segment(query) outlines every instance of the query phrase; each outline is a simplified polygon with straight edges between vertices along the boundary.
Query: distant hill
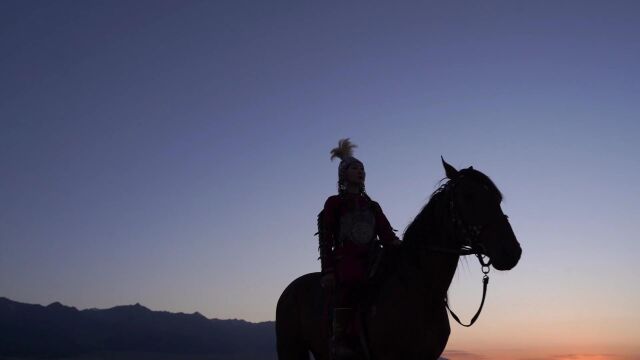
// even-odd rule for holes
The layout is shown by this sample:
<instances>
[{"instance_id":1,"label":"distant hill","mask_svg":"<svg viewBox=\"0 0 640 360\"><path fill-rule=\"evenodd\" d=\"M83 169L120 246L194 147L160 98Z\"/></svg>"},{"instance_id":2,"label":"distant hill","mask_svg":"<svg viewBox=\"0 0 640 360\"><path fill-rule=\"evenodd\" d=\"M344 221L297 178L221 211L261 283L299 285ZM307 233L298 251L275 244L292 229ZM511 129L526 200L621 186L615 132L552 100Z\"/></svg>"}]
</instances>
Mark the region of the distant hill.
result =
<instances>
[{"instance_id":1,"label":"distant hill","mask_svg":"<svg viewBox=\"0 0 640 360\"><path fill-rule=\"evenodd\" d=\"M0 296L0 357L13 358L59 358L75 356L84 359L97 359L105 357L112 359L209 359L265 360L276 359L274 322L251 323L241 320L229 320L209 319L198 313L190 314L153 311L139 304L115 307L103 310L95 309L80 310L56 302L47 306L19 303Z\"/></svg>"}]
</instances>

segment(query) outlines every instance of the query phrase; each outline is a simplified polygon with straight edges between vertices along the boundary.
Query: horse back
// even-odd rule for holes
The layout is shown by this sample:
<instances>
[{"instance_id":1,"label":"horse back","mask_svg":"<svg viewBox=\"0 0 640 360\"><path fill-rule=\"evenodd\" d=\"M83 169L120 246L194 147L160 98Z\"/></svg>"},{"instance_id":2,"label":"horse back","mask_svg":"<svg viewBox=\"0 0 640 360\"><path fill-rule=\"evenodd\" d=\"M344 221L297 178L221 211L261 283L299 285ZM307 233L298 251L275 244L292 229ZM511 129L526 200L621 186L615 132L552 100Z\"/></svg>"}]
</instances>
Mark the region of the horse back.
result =
<instances>
[{"instance_id":1,"label":"horse back","mask_svg":"<svg viewBox=\"0 0 640 360\"><path fill-rule=\"evenodd\" d=\"M279 356L286 352L292 352L312 351L316 359L324 359L323 354L327 351L328 311L327 295L320 286L321 273L309 273L296 279L288 285L279 298L276 310L276 330L277 344Z\"/></svg>"}]
</instances>

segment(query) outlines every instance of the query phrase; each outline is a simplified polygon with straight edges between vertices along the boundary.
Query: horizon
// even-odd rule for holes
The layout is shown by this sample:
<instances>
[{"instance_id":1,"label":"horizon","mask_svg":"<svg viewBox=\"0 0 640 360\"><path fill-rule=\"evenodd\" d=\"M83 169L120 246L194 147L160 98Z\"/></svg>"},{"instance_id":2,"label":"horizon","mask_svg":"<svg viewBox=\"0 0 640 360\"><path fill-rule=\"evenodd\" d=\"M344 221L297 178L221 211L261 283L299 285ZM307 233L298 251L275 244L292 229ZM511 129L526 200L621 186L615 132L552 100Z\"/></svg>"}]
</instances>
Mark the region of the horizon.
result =
<instances>
[{"instance_id":1,"label":"horizon","mask_svg":"<svg viewBox=\"0 0 640 360\"><path fill-rule=\"evenodd\" d=\"M296 277L319 270L315 219L327 198L336 193L338 162L329 160L329 152L341 138L350 137L367 171L366 188L400 236L445 176L439 157L459 169L471 166L489 176L505 196L502 206L524 250L520 263L511 272L492 271L485 307L476 325L467 329L451 323L450 359L557 360L640 359L640 286L638 282L640 171L640 1L491 1L372 3L321 3L234 1L184 1L87 2L69 0L54 2L1 1L0 5L0 227L0 295L18 302L104 308L137 303L163 311L203 314L208 318L274 321L277 297ZM481 271L475 260L461 260L449 291L451 307L467 322L481 300Z\"/></svg>"},{"instance_id":2,"label":"horizon","mask_svg":"<svg viewBox=\"0 0 640 360\"><path fill-rule=\"evenodd\" d=\"M47 307L57 304L74 309L79 311L92 310L108 310L119 307L132 307L139 306L148 310L155 312L168 312L174 314L180 314L191 315L198 314L203 316L209 320L226 320L243 321L248 323L257 324L264 323L262 322L254 322L248 321L244 319L238 318L209 318L205 316L199 311L195 311L190 313L180 312L172 312L161 309L154 309L150 308L143 304L138 303L132 304L121 304L106 308L89 307L85 308L79 308L62 303L58 301L55 301L48 304L26 303L16 301L0 295L0 300L4 299L12 302L16 302L25 305ZM274 322L274 320L269 321L263 321L266 322Z\"/></svg>"}]
</instances>

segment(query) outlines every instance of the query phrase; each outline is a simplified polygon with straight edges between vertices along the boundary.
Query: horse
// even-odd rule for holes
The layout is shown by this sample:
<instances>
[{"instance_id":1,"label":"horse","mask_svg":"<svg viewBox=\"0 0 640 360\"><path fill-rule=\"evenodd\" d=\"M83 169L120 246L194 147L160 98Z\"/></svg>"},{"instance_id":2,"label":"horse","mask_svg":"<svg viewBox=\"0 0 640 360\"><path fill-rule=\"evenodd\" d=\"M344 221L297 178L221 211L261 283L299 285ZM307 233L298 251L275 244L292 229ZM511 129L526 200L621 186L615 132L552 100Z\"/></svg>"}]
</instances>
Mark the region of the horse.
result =
<instances>
[{"instance_id":1,"label":"horse","mask_svg":"<svg viewBox=\"0 0 640 360\"><path fill-rule=\"evenodd\" d=\"M362 315L361 331L368 341L363 358L372 360L411 359L438 359L444 350L450 334L450 326L447 314L447 292L457 267L459 256L476 254L480 260L485 274L484 301L489 265L497 270L506 271L516 266L521 256L522 249L501 207L502 194L489 177L472 167L458 170L441 159L446 176L437 190L433 192L428 202L405 230L402 244L395 249L387 251L380 267L380 274L374 285ZM276 309L276 343L279 360L308 360L310 352L316 360L331 360L329 333L326 316L327 293L320 286L321 273L309 273L296 279L288 285L279 298Z\"/></svg>"}]
</instances>

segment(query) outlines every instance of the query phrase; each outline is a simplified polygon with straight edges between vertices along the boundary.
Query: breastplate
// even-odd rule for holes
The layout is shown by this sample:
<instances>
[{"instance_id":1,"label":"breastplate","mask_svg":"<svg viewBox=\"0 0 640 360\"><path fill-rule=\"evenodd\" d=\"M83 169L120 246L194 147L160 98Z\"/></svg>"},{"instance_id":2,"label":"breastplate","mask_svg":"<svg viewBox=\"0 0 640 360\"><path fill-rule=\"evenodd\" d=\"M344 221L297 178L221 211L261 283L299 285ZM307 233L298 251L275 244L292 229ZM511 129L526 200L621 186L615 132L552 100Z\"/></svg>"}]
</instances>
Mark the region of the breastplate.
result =
<instances>
[{"instance_id":1,"label":"breastplate","mask_svg":"<svg viewBox=\"0 0 640 360\"><path fill-rule=\"evenodd\" d=\"M340 218L340 228L339 243L342 244L349 242L360 245L364 245L369 243L374 239L375 233L375 217L371 209L367 208L363 208L353 209L343 214Z\"/></svg>"}]
</instances>

